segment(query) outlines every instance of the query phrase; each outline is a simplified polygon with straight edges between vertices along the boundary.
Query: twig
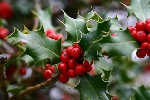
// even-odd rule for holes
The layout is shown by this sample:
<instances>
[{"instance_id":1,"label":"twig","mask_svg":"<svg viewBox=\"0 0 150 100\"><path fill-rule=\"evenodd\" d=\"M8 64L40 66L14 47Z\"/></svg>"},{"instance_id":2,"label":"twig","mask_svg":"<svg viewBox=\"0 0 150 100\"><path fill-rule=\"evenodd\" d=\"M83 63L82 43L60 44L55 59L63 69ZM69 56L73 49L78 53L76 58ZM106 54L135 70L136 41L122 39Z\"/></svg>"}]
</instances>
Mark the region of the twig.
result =
<instances>
[{"instance_id":1,"label":"twig","mask_svg":"<svg viewBox=\"0 0 150 100\"><path fill-rule=\"evenodd\" d=\"M33 92L39 89L54 83L57 81L57 77L51 79L49 79L42 83L32 86L28 87L20 92L18 95L14 96L11 98L9 99L12 100L22 100L22 96L23 98L24 96Z\"/></svg>"}]
</instances>

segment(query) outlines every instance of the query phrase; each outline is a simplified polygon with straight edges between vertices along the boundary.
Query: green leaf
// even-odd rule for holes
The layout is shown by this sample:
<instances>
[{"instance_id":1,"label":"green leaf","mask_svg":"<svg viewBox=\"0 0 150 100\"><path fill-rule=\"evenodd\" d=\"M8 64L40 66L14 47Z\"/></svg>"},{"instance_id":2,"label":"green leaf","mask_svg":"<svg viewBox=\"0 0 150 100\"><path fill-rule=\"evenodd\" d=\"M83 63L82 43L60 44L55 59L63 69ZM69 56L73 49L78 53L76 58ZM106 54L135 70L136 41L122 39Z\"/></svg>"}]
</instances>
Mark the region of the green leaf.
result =
<instances>
[{"instance_id":1,"label":"green leaf","mask_svg":"<svg viewBox=\"0 0 150 100\"><path fill-rule=\"evenodd\" d=\"M133 89L135 92L135 99L138 100L150 100L150 92L143 86L142 86L138 88L133 88Z\"/></svg>"},{"instance_id":2,"label":"green leaf","mask_svg":"<svg viewBox=\"0 0 150 100\"><path fill-rule=\"evenodd\" d=\"M98 22L102 22L104 20L94 11L89 12L86 16L83 17L87 20L91 20L90 19L94 20Z\"/></svg>"},{"instance_id":3,"label":"green leaf","mask_svg":"<svg viewBox=\"0 0 150 100\"><path fill-rule=\"evenodd\" d=\"M84 58L90 61L96 58L96 60L99 56L99 53L101 49L100 44L99 44L102 39L104 34L106 35L106 33L108 33L110 28L109 21L109 20L105 21L104 21L100 23L98 23L97 30L86 34L82 33L82 38L80 42L79 43L79 44L84 52Z\"/></svg>"},{"instance_id":4,"label":"green leaf","mask_svg":"<svg viewBox=\"0 0 150 100\"><path fill-rule=\"evenodd\" d=\"M133 12L138 19L141 20L145 21L147 18L150 18L150 12L149 3L150 5L149 0L131 0L130 6L126 6L129 11Z\"/></svg>"},{"instance_id":5,"label":"green leaf","mask_svg":"<svg viewBox=\"0 0 150 100\"><path fill-rule=\"evenodd\" d=\"M105 36L101 42L101 46L103 50L104 49L107 53L108 51L109 57L116 56L125 56L130 57L131 52L137 48L138 48L138 44L136 40L132 37L127 29L125 30L120 30L115 32L116 36L112 36L111 34L106 37Z\"/></svg>"},{"instance_id":6,"label":"green leaf","mask_svg":"<svg viewBox=\"0 0 150 100\"><path fill-rule=\"evenodd\" d=\"M44 29L45 30L50 29L54 29L53 25L52 24L51 11L49 7L48 9L44 11L45 10L37 9L37 12L32 12L39 18L41 25L43 25Z\"/></svg>"},{"instance_id":7,"label":"green leaf","mask_svg":"<svg viewBox=\"0 0 150 100\"><path fill-rule=\"evenodd\" d=\"M33 58L35 63L39 61L40 60L42 60L48 58L51 60L51 63L58 63L60 61L59 56L61 52L61 40L59 40L57 41L46 37L44 31L43 26L40 30L36 31L30 31L30 33L28 34L24 34L19 31L16 29L14 33L8 37L10 39L8 40L13 40L14 42L12 43L16 43L22 41L20 42L25 42L26 44L26 51L24 53L32 57Z\"/></svg>"},{"instance_id":8,"label":"green leaf","mask_svg":"<svg viewBox=\"0 0 150 100\"><path fill-rule=\"evenodd\" d=\"M34 65L34 59L30 56L25 54L21 56L20 59L26 62L26 64L28 64L30 66Z\"/></svg>"},{"instance_id":9,"label":"green leaf","mask_svg":"<svg viewBox=\"0 0 150 100\"><path fill-rule=\"evenodd\" d=\"M83 19L85 18L79 17L76 19L74 19L70 17L65 13L64 14L64 23L66 30L68 34L67 35L67 40L65 41L73 43L71 42L79 42L79 41L81 38L81 32L84 33L88 33L88 31L86 25L86 21Z\"/></svg>"},{"instance_id":10,"label":"green leaf","mask_svg":"<svg viewBox=\"0 0 150 100\"><path fill-rule=\"evenodd\" d=\"M80 93L80 100L109 100L106 94L106 87L108 83L109 82L105 82L101 79L101 75L93 76L92 76L88 74L85 75L81 77L80 78L80 84L75 88L79 89Z\"/></svg>"},{"instance_id":11,"label":"green leaf","mask_svg":"<svg viewBox=\"0 0 150 100\"><path fill-rule=\"evenodd\" d=\"M22 87L16 87L9 85L7 88L7 92L11 92L12 94L16 95L24 88Z\"/></svg>"}]
</instances>

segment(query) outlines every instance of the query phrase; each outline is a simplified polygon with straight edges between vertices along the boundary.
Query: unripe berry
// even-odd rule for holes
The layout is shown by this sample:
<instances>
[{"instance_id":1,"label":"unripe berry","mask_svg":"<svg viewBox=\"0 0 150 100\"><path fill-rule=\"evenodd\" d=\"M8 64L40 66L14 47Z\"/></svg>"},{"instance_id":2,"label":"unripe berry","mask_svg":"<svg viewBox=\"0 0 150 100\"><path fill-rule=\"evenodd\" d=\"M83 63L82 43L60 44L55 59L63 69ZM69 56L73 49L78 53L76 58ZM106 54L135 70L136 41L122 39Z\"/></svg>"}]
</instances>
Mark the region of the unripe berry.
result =
<instances>
[{"instance_id":1,"label":"unripe berry","mask_svg":"<svg viewBox=\"0 0 150 100\"><path fill-rule=\"evenodd\" d=\"M49 70L45 70L43 74L43 77L47 79L52 77L52 72L48 69Z\"/></svg>"},{"instance_id":2,"label":"unripe berry","mask_svg":"<svg viewBox=\"0 0 150 100\"><path fill-rule=\"evenodd\" d=\"M61 81L63 83L67 83L69 81L69 77L67 77L62 74L60 74L59 77L59 81Z\"/></svg>"},{"instance_id":3,"label":"unripe berry","mask_svg":"<svg viewBox=\"0 0 150 100\"><path fill-rule=\"evenodd\" d=\"M0 2L0 17L3 18L8 19L12 17L12 9L11 5L7 2Z\"/></svg>"},{"instance_id":4,"label":"unripe berry","mask_svg":"<svg viewBox=\"0 0 150 100\"><path fill-rule=\"evenodd\" d=\"M75 69L76 74L81 75L85 74L86 70L86 69L82 64L78 64Z\"/></svg>"},{"instance_id":5,"label":"unripe berry","mask_svg":"<svg viewBox=\"0 0 150 100\"><path fill-rule=\"evenodd\" d=\"M79 57L81 54L81 50L78 48L73 48L71 54L72 57L75 58L79 58Z\"/></svg>"},{"instance_id":6,"label":"unripe berry","mask_svg":"<svg viewBox=\"0 0 150 100\"><path fill-rule=\"evenodd\" d=\"M64 63L59 63L58 65L58 69L61 73L65 73L67 70L68 69L66 64Z\"/></svg>"},{"instance_id":7,"label":"unripe berry","mask_svg":"<svg viewBox=\"0 0 150 100\"><path fill-rule=\"evenodd\" d=\"M138 31L137 34L136 38L139 42L143 43L141 42L145 42L147 37L145 32L143 31Z\"/></svg>"},{"instance_id":8,"label":"unripe berry","mask_svg":"<svg viewBox=\"0 0 150 100\"><path fill-rule=\"evenodd\" d=\"M19 70L19 74L23 76L24 75L26 75L26 68L20 68Z\"/></svg>"},{"instance_id":9,"label":"unripe berry","mask_svg":"<svg viewBox=\"0 0 150 100\"><path fill-rule=\"evenodd\" d=\"M68 74L71 78L75 78L76 76L75 70L71 69L68 70Z\"/></svg>"},{"instance_id":10,"label":"unripe berry","mask_svg":"<svg viewBox=\"0 0 150 100\"><path fill-rule=\"evenodd\" d=\"M61 62L66 63L68 62L70 58L69 57L65 51L64 53L62 53L60 57L61 61Z\"/></svg>"},{"instance_id":11,"label":"unripe berry","mask_svg":"<svg viewBox=\"0 0 150 100\"><path fill-rule=\"evenodd\" d=\"M77 61L76 60L72 58L72 60L71 58L68 62L68 66L72 69L74 69L77 65Z\"/></svg>"},{"instance_id":12,"label":"unripe berry","mask_svg":"<svg viewBox=\"0 0 150 100\"><path fill-rule=\"evenodd\" d=\"M139 31L145 31L146 29L145 22L141 21L140 21L136 23L136 30Z\"/></svg>"},{"instance_id":13,"label":"unripe berry","mask_svg":"<svg viewBox=\"0 0 150 100\"><path fill-rule=\"evenodd\" d=\"M9 30L7 28L1 27L0 28L0 39L2 39L6 38L9 33Z\"/></svg>"}]
</instances>

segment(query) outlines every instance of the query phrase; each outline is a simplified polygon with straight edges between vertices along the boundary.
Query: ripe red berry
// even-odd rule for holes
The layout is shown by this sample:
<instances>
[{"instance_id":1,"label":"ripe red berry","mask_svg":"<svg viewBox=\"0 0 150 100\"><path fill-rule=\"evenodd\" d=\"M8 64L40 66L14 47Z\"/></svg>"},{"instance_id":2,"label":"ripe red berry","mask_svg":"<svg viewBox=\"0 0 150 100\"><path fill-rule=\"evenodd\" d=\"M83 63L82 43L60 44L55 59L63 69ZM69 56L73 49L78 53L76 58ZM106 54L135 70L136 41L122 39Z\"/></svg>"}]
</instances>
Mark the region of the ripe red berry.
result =
<instances>
[{"instance_id":1,"label":"ripe red berry","mask_svg":"<svg viewBox=\"0 0 150 100\"><path fill-rule=\"evenodd\" d=\"M85 68L86 67L89 67L90 65L90 64L86 59L83 64Z\"/></svg>"},{"instance_id":2,"label":"ripe red berry","mask_svg":"<svg viewBox=\"0 0 150 100\"><path fill-rule=\"evenodd\" d=\"M61 54L60 58L63 63L67 63L69 60L70 59L66 52L65 52Z\"/></svg>"},{"instance_id":3,"label":"ripe red berry","mask_svg":"<svg viewBox=\"0 0 150 100\"><path fill-rule=\"evenodd\" d=\"M53 74L55 71L55 66L53 65L50 67L50 70Z\"/></svg>"},{"instance_id":4,"label":"ripe red berry","mask_svg":"<svg viewBox=\"0 0 150 100\"><path fill-rule=\"evenodd\" d=\"M141 21L140 21L136 23L136 30L139 31L145 31L146 29L145 22Z\"/></svg>"},{"instance_id":5,"label":"ripe red berry","mask_svg":"<svg viewBox=\"0 0 150 100\"><path fill-rule=\"evenodd\" d=\"M52 72L48 69L49 70L45 70L43 74L43 77L47 79L52 77Z\"/></svg>"},{"instance_id":6,"label":"ripe red berry","mask_svg":"<svg viewBox=\"0 0 150 100\"><path fill-rule=\"evenodd\" d=\"M6 38L9 33L9 30L7 28L1 27L0 28L0 39L2 39Z\"/></svg>"},{"instance_id":7,"label":"ripe red berry","mask_svg":"<svg viewBox=\"0 0 150 100\"><path fill-rule=\"evenodd\" d=\"M150 18L145 21L147 25L149 22L150 24Z\"/></svg>"},{"instance_id":8,"label":"ripe red berry","mask_svg":"<svg viewBox=\"0 0 150 100\"><path fill-rule=\"evenodd\" d=\"M64 76L66 75L60 74L59 77L59 81L61 81L63 83L67 83L69 81L69 77Z\"/></svg>"},{"instance_id":9,"label":"ripe red berry","mask_svg":"<svg viewBox=\"0 0 150 100\"><path fill-rule=\"evenodd\" d=\"M76 48L80 49L80 51L82 51L81 46L80 48L79 44L74 44L73 47Z\"/></svg>"},{"instance_id":10,"label":"ripe red berry","mask_svg":"<svg viewBox=\"0 0 150 100\"><path fill-rule=\"evenodd\" d=\"M150 43L150 34L148 34L147 37L147 42Z\"/></svg>"},{"instance_id":11,"label":"ripe red berry","mask_svg":"<svg viewBox=\"0 0 150 100\"><path fill-rule=\"evenodd\" d=\"M24 75L26 75L26 68L20 68L19 70L19 74L23 76Z\"/></svg>"},{"instance_id":12,"label":"ripe red berry","mask_svg":"<svg viewBox=\"0 0 150 100\"><path fill-rule=\"evenodd\" d=\"M65 73L67 70L67 65L64 63L59 63L58 65L58 69L61 73Z\"/></svg>"},{"instance_id":13,"label":"ripe red berry","mask_svg":"<svg viewBox=\"0 0 150 100\"><path fill-rule=\"evenodd\" d=\"M48 31L47 29L45 33L48 38L50 36L48 35L55 34L55 31L52 29L48 29Z\"/></svg>"},{"instance_id":14,"label":"ripe red berry","mask_svg":"<svg viewBox=\"0 0 150 100\"><path fill-rule=\"evenodd\" d=\"M141 42L145 42L147 37L145 32L143 31L138 31L137 34L136 38L139 42L143 43Z\"/></svg>"},{"instance_id":15,"label":"ripe red berry","mask_svg":"<svg viewBox=\"0 0 150 100\"><path fill-rule=\"evenodd\" d=\"M72 58L72 60L71 58L68 62L68 66L72 69L74 69L77 65L77 61L76 60Z\"/></svg>"},{"instance_id":16,"label":"ripe red berry","mask_svg":"<svg viewBox=\"0 0 150 100\"><path fill-rule=\"evenodd\" d=\"M79 57L81 54L81 50L78 48L73 48L71 52L71 56L74 58L79 58Z\"/></svg>"},{"instance_id":17,"label":"ripe red berry","mask_svg":"<svg viewBox=\"0 0 150 100\"><path fill-rule=\"evenodd\" d=\"M68 74L71 78L75 78L76 76L75 70L71 69L68 70Z\"/></svg>"},{"instance_id":18,"label":"ripe red berry","mask_svg":"<svg viewBox=\"0 0 150 100\"><path fill-rule=\"evenodd\" d=\"M133 30L131 34L136 40L137 37L137 31L135 30Z\"/></svg>"},{"instance_id":19,"label":"ripe red berry","mask_svg":"<svg viewBox=\"0 0 150 100\"><path fill-rule=\"evenodd\" d=\"M86 70L86 69L82 64L78 64L75 69L76 74L81 75L85 74Z\"/></svg>"},{"instance_id":20,"label":"ripe red berry","mask_svg":"<svg viewBox=\"0 0 150 100\"><path fill-rule=\"evenodd\" d=\"M12 17L13 13L11 5L7 2L0 2L0 17L3 18L7 19Z\"/></svg>"},{"instance_id":21,"label":"ripe red berry","mask_svg":"<svg viewBox=\"0 0 150 100\"><path fill-rule=\"evenodd\" d=\"M88 66L87 68L86 66L86 72L90 72L92 70L92 66Z\"/></svg>"},{"instance_id":22,"label":"ripe red berry","mask_svg":"<svg viewBox=\"0 0 150 100\"><path fill-rule=\"evenodd\" d=\"M136 57L143 58L145 57L147 52L143 50L139 49L141 50L137 50L136 54L138 56Z\"/></svg>"},{"instance_id":23,"label":"ripe red berry","mask_svg":"<svg viewBox=\"0 0 150 100\"><path fill-rule=\"evenodd\" d=\"M147 42L143 42L140 47L142 51L143 50L145 51L149 50L149 43Z\"/></svg>"},{"instance_id":24,"label":"ripe red berry","mask_svg":"<svg viewBox=\"0 0 150 100\"><path fill-rule=\"evenodd\" d=\"M59 40L61 37L63 41L63 37L62 34L58 33L59 34L56 34L55 40Z\"/></svg>"},{"instance_id":25,"label":"ripe red berry","mask_svg":"<svg viewBox=\"0 0 150 100\"><path fill-rule=\"evenodd\" d=\"M66 52L70 57L71 55L71 51L72 53L73 46L69 46L68 48L67 46Z\"/></svg>"},{"instance_id":26,"label":"ripe red berry","mask_svg":"<svg viewBox=\"0 0 150 100\"><path fill-rule=\"evenodd\" d=\"M146 26L147 31L150 32L150 23L147 23Z\"/></svg>"},{"instance_id":27,"label":"ripe red berry","mask_svg":"<svg viewBox=\"0 0 150 100\"><path fill-rule=\"evenodd\" d=\"M45 69L50 69L51 65L50 64L46 64L45 67Z\"/></svg>"},{"instance_id":28,"label":"ripe red berry","mask_svg":"<svg viewBox=\"0 0 150 100\"><path fill-rule=\"evenodd\" d=\"M128 29L130 33L134 32L132 31L135 30L135 27L133 26L128 26Z\"/></svg>"},{"instance_id":29,"label":"ripe red berry","mask_svg":"<svg viewBox=\"0 0 150 100\"><path fill-rule=\"evenodd\" d=\"M114 96L110 99L113 100L118 100L120 99L116 96Z\"/></svg>"}]
</instances>

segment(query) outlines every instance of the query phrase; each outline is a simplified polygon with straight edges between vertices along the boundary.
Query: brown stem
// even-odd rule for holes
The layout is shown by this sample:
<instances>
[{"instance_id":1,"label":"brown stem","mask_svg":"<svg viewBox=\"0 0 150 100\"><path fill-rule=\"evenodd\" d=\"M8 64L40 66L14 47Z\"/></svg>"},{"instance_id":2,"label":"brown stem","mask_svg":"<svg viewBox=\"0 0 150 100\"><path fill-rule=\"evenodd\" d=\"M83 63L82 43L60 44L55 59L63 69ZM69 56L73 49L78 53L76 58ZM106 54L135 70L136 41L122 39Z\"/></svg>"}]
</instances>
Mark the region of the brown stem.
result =
<instances>
[{"instance_id":1,"label":"brown stem","mask_svg":"<svg viewBox=\"0 0 150 100\"><path fill-rule=\"evenodd\" d=\"M6 58L0 55L0 100L8 100L7 87L7 85L6 82L7 84L6 79L5 70L5 66Z\"/></svg>"},{"instance_id":2,"label":"brown stem","mask_svg":"<svg viewBox=\"0 0 150 100\"><path fill-rule=\"evenodd\" d=\"M23 98L24 96L33 92L39 89L54 83L57 81L57 77L51 79L49 79L42 83L32 86L28 87L20 92L18 95L14 96L11 98L9 99L12 100L22 100L22 96Z\"/></svg>"}]
</instances>

